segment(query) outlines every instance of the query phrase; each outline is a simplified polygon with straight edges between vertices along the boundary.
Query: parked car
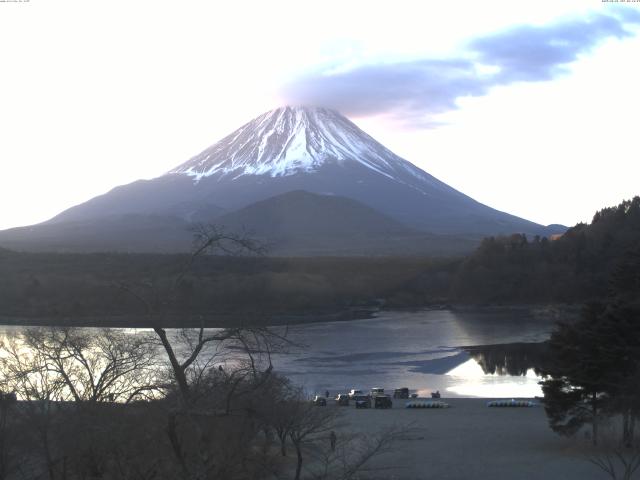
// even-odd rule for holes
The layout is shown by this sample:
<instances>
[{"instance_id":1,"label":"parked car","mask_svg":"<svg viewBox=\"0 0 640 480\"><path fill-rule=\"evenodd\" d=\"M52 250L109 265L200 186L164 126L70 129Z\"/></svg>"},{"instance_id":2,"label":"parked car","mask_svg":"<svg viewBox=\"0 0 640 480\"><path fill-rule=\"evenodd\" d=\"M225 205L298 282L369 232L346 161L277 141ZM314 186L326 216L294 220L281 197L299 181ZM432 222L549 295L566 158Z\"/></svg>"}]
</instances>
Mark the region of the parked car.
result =
<instances>
[{"instance_id":1,"label":"parked car","mask_svg":"<svg viewBox=\"0 0 640 480\"><path fill-rule=\"evenodd\" d=\"M316 395L314 398L313 403L317 406L326 406L327 404L326 399L325 397Z\"/></svg>"},{"instance_id":2,"label":"parked car","mask_svg":"<svg viewBox=\"0 0 640 480\"><path fill-rule=\"evenodd\" d=\"M370 393L371 396L384 395L384 388L378 387L372 387Z\"/></svg>"},{"instance_id":3,"label":"parked car","mask_svg":"<svg viewBox=\"0 0 640 480\"><path fill-rule=\"evenodd\" d=\"M356 389L352 389L351 391L350 389L349 395L348 393L349 398L354 399L354 397L364 395L364 392L362 390Z\"/></svg>"},{"instance_id":4,"label":"parked car","mask_svg":"<svg viewBox=\"0 0 640 480\"><path fill-rule=\"evenodd\" d=\"M392 408L392 401L390 396L382 394L383 395L378 395L374 397L374 408Z\"/></svg>"},{"instance_id":5,"label":"parked car","mask_svg":"<svg viewBox=\"0 0 640 480\"><path fill-rule=\"evenodd\" d=\"M372 398L367 395L357 395L353 397L353 398L355 405L356 408L371 408L371 399Z\"/></svg>"},{"instance_id":6,"label":"parked car","mask_svg":"<svg viewBox=\"0 0 640 480\"><path fill-rule=\"evenodd\" d=\"M347 394L343 394L341 393L335 398L336 404L340 406L349 406L349 397Z\"/></svg>"},{"instance_id":7,"label":"parked car","mask_svg":"<svg viewBox=\"0 0 640 480\"><path fill-rule=\"evenodd\" d=\"M409 389L405 387L401 388L399 388L394 390L393 398L404 399L408 399L409 397Z\"/></svg>"}]
</instances>

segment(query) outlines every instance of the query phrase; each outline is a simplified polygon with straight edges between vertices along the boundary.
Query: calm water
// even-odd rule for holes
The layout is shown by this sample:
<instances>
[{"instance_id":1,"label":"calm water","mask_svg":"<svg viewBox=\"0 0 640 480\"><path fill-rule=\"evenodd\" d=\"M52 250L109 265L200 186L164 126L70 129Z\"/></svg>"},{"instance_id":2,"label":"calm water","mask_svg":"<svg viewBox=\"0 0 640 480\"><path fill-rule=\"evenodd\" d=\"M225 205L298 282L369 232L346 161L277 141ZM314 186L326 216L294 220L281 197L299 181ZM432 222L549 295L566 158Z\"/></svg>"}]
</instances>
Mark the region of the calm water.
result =
<instances>
[{"instance_id":1,"label":"calm water","mask_svg":"<svg viewBox=\"0 0 640 480\"><path fill-rule=\"evenodd\" d=\"M367 390L375 386L387 388L408 387L423 396L438 389L443 396L514 397L532 397L540 394L539 379L531 369L523 376L484 374L482 367L461 346L504 344L519 342L539 342L547 340L556 320L555 316L522 309L488 309L471 311L457 311L385 312L373 319L344 322L321 323L296 326L290 332L290 338L305 346L290 354L277 356L274 362L275 368L303 386L309 394L322 393L327 389L332 393L347 391L352 388Z\"/></svg>"},{"instance_id":2,"label":"calm water","mask_svg":"<svg viewBox=\"0 0 640 480\"><path fill-rule=\"evenodd\" d=\"M462 311L445 310L409 312L382 312L374 319L306 324L289 327L288 336L299 346L287 354L274 355L273 361L275 369L303 387L309 395L324 393L327 389L333 394L356 388L367 390L374 386L388 389L407 387L422 396L428 396L431 391L439 390L444 397L532 397L541 394L536 375L530 370L519 376L487 374L472 355L460 347L545 341L548 337L558 316L526 309L477 309ZM20 327L0 327L0 335L14 331ZM500 358L500 350L496 353L495 346L490 358Z\"/></svg>"}]
</instances>

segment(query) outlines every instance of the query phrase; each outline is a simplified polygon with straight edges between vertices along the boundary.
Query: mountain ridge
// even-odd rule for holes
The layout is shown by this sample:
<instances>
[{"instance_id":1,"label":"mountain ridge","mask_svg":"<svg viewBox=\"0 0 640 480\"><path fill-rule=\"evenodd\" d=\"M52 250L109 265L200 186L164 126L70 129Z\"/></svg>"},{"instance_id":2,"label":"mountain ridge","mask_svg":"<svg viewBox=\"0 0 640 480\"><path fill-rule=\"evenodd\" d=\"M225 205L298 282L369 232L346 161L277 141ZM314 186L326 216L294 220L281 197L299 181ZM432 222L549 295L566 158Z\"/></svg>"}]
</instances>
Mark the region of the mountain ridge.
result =
<instances>
[{"instance_id":1,"label":"mountain ridge","mask_svg":"<svg viewBox=\"0 0 640 480\"><path fill-rule=\"evenodd\" d=\"M82 204L69 208L41 225L92 222L108 219L113 228L131 229L130 215L139 215L158 227L163 224L179 223L210 222L261 201L295 191L304 191L314 195L343 197L357 202L411 230L438 235L458 235L465 238L516 233L547 235L565 230L554 226L549 228L489 207L458 191L390 151L338 112L318 107L283 107L260 115L195 156L160 176L150 180L141 180L117 187ZM45 231L34 225L30 233L36 237ZM115 220L120 216L124 219L120 228ZM162 234L154 228L155 235ZM308 204L309 213L314 209Z\"/></svg>"}]
</instances>

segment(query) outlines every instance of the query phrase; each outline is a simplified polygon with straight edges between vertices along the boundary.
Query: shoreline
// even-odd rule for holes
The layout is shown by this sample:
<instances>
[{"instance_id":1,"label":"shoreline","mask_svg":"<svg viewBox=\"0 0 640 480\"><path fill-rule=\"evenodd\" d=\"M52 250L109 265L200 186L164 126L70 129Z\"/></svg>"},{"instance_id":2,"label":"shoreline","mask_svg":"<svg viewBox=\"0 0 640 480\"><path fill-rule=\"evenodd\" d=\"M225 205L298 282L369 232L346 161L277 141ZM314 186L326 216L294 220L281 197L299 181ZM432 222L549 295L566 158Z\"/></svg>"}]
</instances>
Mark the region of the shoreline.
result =
<instances>
[{"instance_id":1,"label":"shoreline","mask_svg":"<svg viewBox=\"0 0 640 480\"><path fill-rule=\"evenodd\" d=\"M556 478L593 480L603 478L602 472L590 463L585 456L590 450L590 444L582 437L571 439L558 436L548 426L544 409L537 398L521 398L538 403L537 407L486 407L487 399L471 398L440 398L451 408L423 409L404 409L404 400L395 399L391 410L359 409L352 407L326 407L342 409L338 437L355 433L375 435L395 427L408 426L405 438L397 443L391 452L374 459L372 465L373 478L392 478L400 480L434 479L443 480L480 479L503 480L523 479L544 480ZM375 471L384 468L377 477Z\"/></svg>"},{"instance_id":2,"label":"shoreline","mask_svg":"<svg viewBox=\"0 0 640 480\"><path fill-rule=\"evenodd\" d=\"M317 323L340 322L371 319L388 312L407 312L436 311L500 313L511 311L527 311L535 316L546 317L547 321L563 315L575 316L583 306L575 304L502 304L498 305L460 304L434 304L417 307L403 307L357 306L344 309L300 314L295 313L287 314L260 315L239 313L235 314L227 313L213 314L205 318L201 315L191 315L186 318L175 314L164 316L168 321L161 324L162 328L198 328L202 325L206 328L221 328L245 326L291 326ZM99 328L151 328L159 325L141 315L96 316L66 317L29 317L0 315L0 326L21 326L25 327L48 326Z\"/></svg>"}]
</instances>

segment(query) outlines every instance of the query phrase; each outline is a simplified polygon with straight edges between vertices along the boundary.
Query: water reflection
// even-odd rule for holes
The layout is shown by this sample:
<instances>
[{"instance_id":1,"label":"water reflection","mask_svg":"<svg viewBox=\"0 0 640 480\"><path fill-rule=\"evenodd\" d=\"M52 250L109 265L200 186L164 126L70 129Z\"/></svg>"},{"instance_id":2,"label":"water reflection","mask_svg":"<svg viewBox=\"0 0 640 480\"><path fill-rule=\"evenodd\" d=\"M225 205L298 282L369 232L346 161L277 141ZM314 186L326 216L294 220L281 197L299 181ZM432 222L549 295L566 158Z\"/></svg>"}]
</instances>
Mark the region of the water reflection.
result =
<instances>
[{"instance_id":1,"label":"water reflection","mask_svg":"<svg viewBox=\"0 0 640 480\"><path fill-rule=\"evenodd\" d=\"M353 388L368 389L375 385L389 388L408 387L422 395L437 390L448 396L512 397L540 395L536 372L544 358L544 348L538 344L547 340L555 319L542 316L523 309L482 309L459 312L450 310L406 312L383 312L377 318L344 322L329 322L298 325L290 328L288 336L294 343L304 346L286 354L273 355L274 368L305 388L309 393L329 391L343 392ZM227 350L224 362L232 361ZM145 330L134 330L129 333L143 333ZM221 355L213 349L212 355ZM3 330L14 330L11 326Z\"/></svg>"},{"instance_id":2,"label":"water reflection","mask_svg":"<svg viewBox=\"0 0 640 480\"><path fill-rule=\"evenodd\" d=\"M457 395L464 396L495 397L533 397L542 395L541 388L538 383L541 379L538 374L544 366L548 352L548 345L545 341L540 343L518 343L465 347L464 350L471 358L467 361L446 373L455 380L454 385L449 386L447 390Z\"/></svg>"},{"instance_id":3,"label":"water reflection","mask_svg":"<svg viewBox=\"0 0 640 480\"><path fill-rule=\"evenodd\" d=\"M477 363L481 367L484 374L491 374L517 376L526 376L531 370L538 376L543 369L548 353L548 342L541 342L539 343L518 343L465 347L464 349Z\"/></svg>"},{"instance_id":4,"label":"water reflection","mask_svg":"<svg viewBox=\"0 0 640 480\"><path fill-rule=\"evenodd\" d=\"M488 375L483 373L481 368L474 360L470 361L448 374L453 381L446 389L447 394L451 396L492 398L534 398L542 395L541 387L538 383L540 379L531 369L525 376L514 377L510 376Z\"/></svg>"},{"instance_id":5,"label":"water reflection","mask_svg":"<svg viewBox=\"0 0 640 480\"><path fill-rule=\"evenodd\" d=\"M389 388L408 387L422 395L437 390L448 396L472 396L495 397L534 396L541 394L534 371L527 372L533 358L532 348L526 348L522 358L518 358L518 345L501 350L497 345L538 343L548 339L556 319L525 309L509 309L503 308L457 311L385 312L373 319L345 322L332 322L297 326L290 331L293 338L306 346L302 351L275 359L276 367L312 393L328 390L338 392L353 388L368 389L375 385ZM465 364L476 366L477 370L469 376L469 369L455 370ZM488 345L488 347L459 347L462 345Z\"/></svg>"}]
</instances>

